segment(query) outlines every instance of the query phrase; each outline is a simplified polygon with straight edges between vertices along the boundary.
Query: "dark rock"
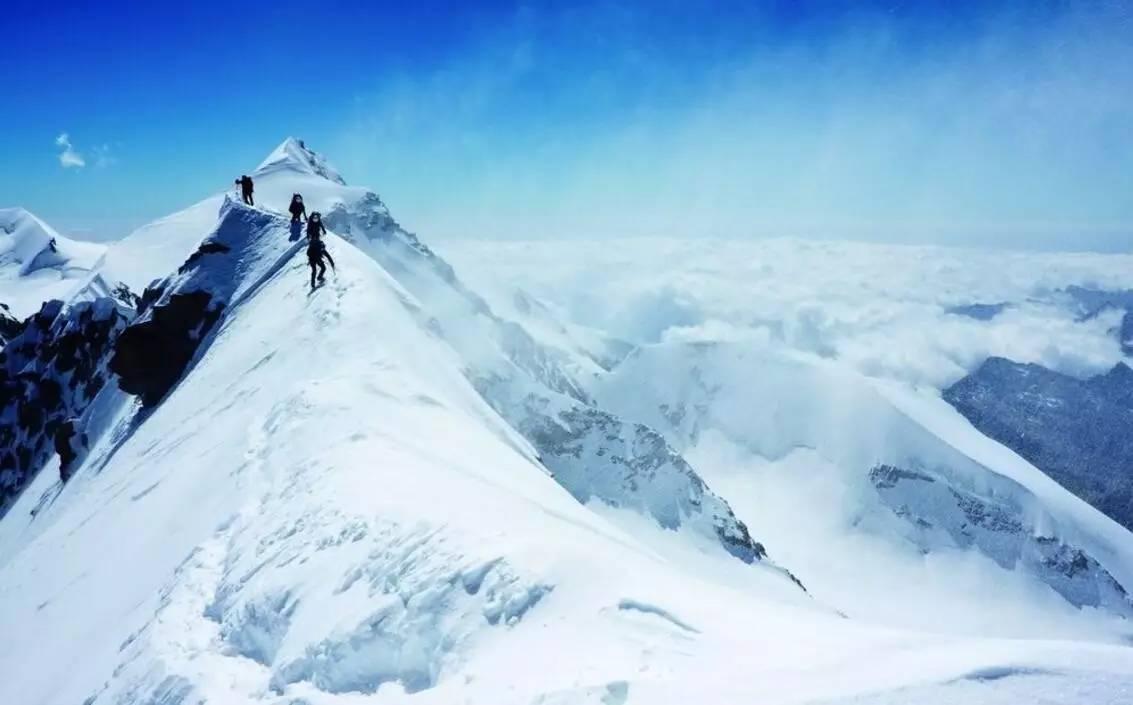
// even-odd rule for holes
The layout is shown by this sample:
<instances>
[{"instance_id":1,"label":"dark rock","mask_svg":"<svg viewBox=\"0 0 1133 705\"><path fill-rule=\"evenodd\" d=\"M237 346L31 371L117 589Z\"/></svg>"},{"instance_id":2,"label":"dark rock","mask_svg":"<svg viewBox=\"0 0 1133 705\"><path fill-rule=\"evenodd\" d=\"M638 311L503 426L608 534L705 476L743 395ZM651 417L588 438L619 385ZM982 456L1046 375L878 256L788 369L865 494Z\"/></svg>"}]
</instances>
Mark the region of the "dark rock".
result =
<instances>
[{"instance_id":1,"label":"dark rock","mask_svg":"<svg viewBox=\"0 0 1133 705\"><path fill-rule=\"evenodd\" d=\"M178 269L178 273L184 273L195 267L203 256L210 254L227 253L231 251L230 247L222 243L214 241L206 241L201 243L197 250L189 256L183 264Z\"/></svg>"},{"instance_id":2,"label":"dark rock","mask_svg":"<svg viewBox=\"0 0 1133 705\"><path fill-rule=\"evenodd\" d=\"M1059 537L1040 535L1047 522L1030 510L1033 499L1026 489L1006 478L997 479L992 486L977 490L956 484L943 475L921 468L915 470L884 465L872 468L869 476L882 502L897 516L909 523L920 546L926 551L949 544L958 548L978 550L1009 571L1022 566L1076 606L1100 607L1127 616L1133 616L1133 608L1125 589L1101 563L1081 548L1067 543Z\"/></svg>"},{"instance_id":3,"label":"dark rock","mask_svg":"<svg viewBox=\"0 0 1133 705\"><path fill-rule=\"evenodd\" d=\"M1127 356L1133 356L1133 310L1127 310L1123 316L1119 331L1119 341L1123 354Z\"/></svg>"},{"instance_id":4,"label":"dark rock","mask_svg":"<svg viewBox=\"0 0 1133 705\"><path fill-rule=\"evenodd\" d=\"M139 300L137 311L139 316L144 313L165 293L166 285L165 280L158 280L150 284L145 290Z\"/></svg>"},{"instance_id":5,"label":"dark rock","mask_svg":"<svg viewBox=\"0 0 1133 705\"><path fill-rule=\"evenodd\" d=\"M125 283L119 283L111 290L111 296L123 306L128 309L136 311L139 307L141 300Z\"/></svg>"},{"instance_id":6,"label":"dark rock","mask_svg":"<svg viewBox=\"0 0 1133 705\"><path fill-rule=\"evenodd\" d=\"M934 482L934 478L927 474L903 469L890 465L881 464L873 468L870 473L870 479L876 487L883 489L894 488L901 480L915 480L929 483Z\"/></svg>"},{"instance_id":7,"label":"dark rock","mask_svg":"<svg viewBox=\"0 0 1133 705\"><path fill-rule=\"evenodd\" d=\"M9 341L0 355L0 454L0 512L4 511L40 470L54 452L65 449L63 477L68 478L82 437L78 421L104 383L106 362L116 338L125 329L131 312L123 310L112 297L77 303L66 309L60 301L49 301L23 324L19 335Z\"/></svg>"},{"instance_id":8,"label":"dark rock","mask_svg":"<svg viewBox=\"0 0 1133 705\"><path fill-rule=\"evenodd\" d=\"M6 305L0 303L0 349L4 346L11 340L17 337L23 331L23 323L14 317Z\"/></svg>"},{"instance_id":9,"label":"dark rock","mask_svg":"<svg viewBox=\"0 0 1133 705\"><path fill-rule=\"evenodd\" d=\"M1108 373L1084 381L1032 364L1022 364L999 358L989 358L980 368L944 391L944 398L984 434L1007 446L1075 494L1127 528L1133 529L1133 370L1121 363Z\"/></svg>"},{"instance_id":10,"label":"dark rock","mask_svg":"<svg viewBox=\"0 0 1133 705\"><path fill-rule=\"evenodd\" d=\"M974 304L961 305L950 307L946 310L947 313L964 316L982 321L987 321L991 320L997 316L1008 307L1007 303L986 304L984 303L972 303Z\"/></svg>"},{"instance_id":11,"label":"dark rock","mask_svg":"<svg viewBox=\"0 0 1133 705\"><path fill-rule=\"evenodd\" d=\"M281 243L278 236L286 221L279 216L242 205L227 198L220 210L216 227L172 276L154 282L143 292L137 317L117 341L108 368L118 376L118 386L127 393L139 396L144 406L152 407L168 394L184 374L242 283L248 272L239 265L247 260L251 248L277 248ZM287 256L288 249L278 249L278 256Z\"/></svg>"},{"instance_id":12,"label":"dark rock","mask_svg":"<svg viewBox=\"0 0 1133 705\"><path fill-rule=\"evenodd\" d=\"M686 522L706 524L729 553L747 563L763 559L767 555L763 545L753 540L746 525L735 516L727 502L712 492L685 459L659 434L645 425L628 423L613 415L593 407L574 405L552 415L546 409L547 400L528 398L528 411L518 429L535 445L543 462L558 482L581 502L597 499L610 505L634 508L650 516L663 528L676 529ZM485 390L489 398L495 396L490 390Z\"/></svg>"},{"instance_id":13,"label":"dark rock","mask_svg":"<svg viewBox=\"0 0 1133 705\"><path fill-rule=\"evenodd\" d=\"M161 303L149 309L145 318L134 323L118 337L108 368L117 375L120 388L128 393L139 396L145 406L152 406L159 402L181 377L203 339L218 319L223 309L221 304L213 305L213 296L205 291L172 294Z\"/></svg>"},{"instance_id":14,"label":"dark rock","mask_svg":"<svg viewBox=\"0 0 1133 705\"><path fill-rule=\"evenodd\" d=\"M1092 318L1108 309L1133 310L1133 290L1121 290L1113 291L1090 288L1073 285L1063 290L1064 294L1068 295L1073 303L1077 306L1080 317L1085 319Z\"/></svg>"}]
</instances>

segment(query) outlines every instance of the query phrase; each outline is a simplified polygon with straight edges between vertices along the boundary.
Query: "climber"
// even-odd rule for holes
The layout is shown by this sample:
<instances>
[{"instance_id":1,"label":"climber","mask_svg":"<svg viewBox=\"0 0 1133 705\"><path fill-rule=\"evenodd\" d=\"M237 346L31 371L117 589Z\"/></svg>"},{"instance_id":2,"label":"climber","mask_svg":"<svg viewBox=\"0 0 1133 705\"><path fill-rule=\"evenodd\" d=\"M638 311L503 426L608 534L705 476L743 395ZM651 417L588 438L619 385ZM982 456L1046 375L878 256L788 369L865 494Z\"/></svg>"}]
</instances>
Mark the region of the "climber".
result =
<instances>
[{"instance_id":1,"label":"climber","mask_svg":"<svg viewBox=\"0 0 1133 705\"><path fill-rule=\"evenodd\" d=\"M313 211L307 221L307 228L308 246L307 251L308 263L311 268L311 286L313 290L316 286L316 268L318 268L317 281L321 282L325 280L326 265L323 261L324 257L330 264L332 269L336 268L334 262L325 246L324 237L327 231L321 220L321 213Z\"/></svg>"},{"instance_id":2,"label":"climber","mask_svg":"<svg viewBox=\"0 0 1133 705\"><path fill-rule=\"evenodd\" d=\"M253 192L253 181L248 175L243 175L234 182L239 186L244 203L248 205L254 205Z\"/></svg>"},{"instance_id":3,"label":"climber","mask_svg":"<svg viewBox=\"0 0 1133 705\"><path fill-rule=\"evenodd\" d=\"M300 222L300 215L305 219L307 216L302 196L296 193L293 197L289 207L289 211L292 218L291 222L296 223Z\"/></svg>"}]
</instances>

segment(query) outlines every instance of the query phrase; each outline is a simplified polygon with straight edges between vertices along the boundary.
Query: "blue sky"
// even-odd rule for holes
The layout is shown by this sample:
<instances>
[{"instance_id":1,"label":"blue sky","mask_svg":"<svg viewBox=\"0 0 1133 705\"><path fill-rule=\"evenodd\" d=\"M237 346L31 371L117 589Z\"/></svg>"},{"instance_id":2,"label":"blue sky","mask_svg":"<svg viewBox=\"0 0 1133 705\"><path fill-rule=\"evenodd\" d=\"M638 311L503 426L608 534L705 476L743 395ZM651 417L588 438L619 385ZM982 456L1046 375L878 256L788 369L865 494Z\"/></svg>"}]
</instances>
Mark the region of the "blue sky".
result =
<instances>
[{"instance_id":1,"label":"blue sky","mask_svg":"<svg viewBox=\"0 0 1133 705\"><path fill-rule=\"evenodd\" d=\"M296 135L331 158L350 182L372 186L406 225L425 237L763 236L776 234L1047 248L1125 250L1133 240L1133 2L1122 0L966 2L841 1L441 3L190 3L50 5L15 0L3 13L0 70L6 109L0 113L0 204L25 205L62 229L112 237L226 187L237 174L251 169L286 135Z\"/></svg>"}]
</instances>

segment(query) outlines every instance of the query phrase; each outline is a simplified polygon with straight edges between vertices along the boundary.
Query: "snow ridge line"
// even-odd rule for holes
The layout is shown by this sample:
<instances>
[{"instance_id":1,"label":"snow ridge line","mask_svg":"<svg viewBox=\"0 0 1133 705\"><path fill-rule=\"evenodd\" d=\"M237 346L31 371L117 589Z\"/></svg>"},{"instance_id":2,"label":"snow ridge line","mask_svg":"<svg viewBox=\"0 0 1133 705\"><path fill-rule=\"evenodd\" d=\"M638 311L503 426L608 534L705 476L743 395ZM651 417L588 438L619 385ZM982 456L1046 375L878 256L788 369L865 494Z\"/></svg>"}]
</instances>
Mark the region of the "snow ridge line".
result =
<instances>
[{"instance_id":1,"label":"snow ridge line","mask_svg":"<svg viewBox=\"0 0 1133 705\"><path fill-rule=\"evenodd\" d=\"M284 268L290 260L304 245L304 241L300 239L291 245L286 252L253 283L231 302L226 308L224 315L226 319L230 312L237 308L257 292L269 281Z\"/></svg>"}]
</instances>

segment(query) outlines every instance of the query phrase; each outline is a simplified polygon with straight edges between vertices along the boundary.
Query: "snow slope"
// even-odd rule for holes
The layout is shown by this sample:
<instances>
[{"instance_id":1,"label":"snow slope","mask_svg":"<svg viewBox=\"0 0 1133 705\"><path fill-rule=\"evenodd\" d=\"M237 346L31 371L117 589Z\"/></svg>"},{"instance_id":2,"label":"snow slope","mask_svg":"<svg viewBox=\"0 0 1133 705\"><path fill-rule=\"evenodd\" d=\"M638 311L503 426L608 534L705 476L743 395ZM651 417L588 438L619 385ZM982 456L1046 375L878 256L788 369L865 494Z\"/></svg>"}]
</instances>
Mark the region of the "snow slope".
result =
<instances>
[{"instance_id":1,"label":"snow slope","mask_svg":"<svg viewBox=\"0 0 1133 705\"><path fill-rule=\"evenodd\" d=\"M1 208L0 213L0 303L4 304L17 319L22 320L36 311L42 303L52 299L70 301L81 288L91 285L92 273L100 265L106 249L103 245L76 241L63 237L41 219L21 208ZM99 282L93 285L105 288L105 283Z\"/></svg>"},{"instance_id":2,"label":"snow slope","mask_svg":"<svg viewBox=\"0 0 1133 705\"><path fill-rule=\"evenodd\" d=\"M689 528L696 536L749 563L764 552L732 510L659 435L589 405L580 378L600 372L600 359L616 356L616 344L589 341L585 348L573 345L566 333L534 339L528 328L498 316L482 298L464 286L451 267L415 236L399 226L377 194L363 188L347 186L322 157L288 137L253 174L256 202L269 211L284 212L294 193L302 193L308 212L320 211L328 228L365 251L422 303L431 324L462 357L462 368L488 402L535 445L541 462L580 500L633 508L653 516L657 529ZM107 267L134 288L179 265L171 253L193 251L202 232L209 229L224 195L218 195L136 231L112 248ZM302 226L292 223L289 239L302 238Z\"/></svg>"},{"instance_id":3,"label":"snow slope","mask_svg":"<svg viewBox=\"0 0 1133 705\"><path fill-rule=\"evenodd\" d=\"M439 307L457 288L425 299L406 284L426 270L392 271L377 257L333 235L328 240L339 268L326 285L311 292L285 218L218 198L210 215L203 204L132 235L109 259L134 281L160 279L215 291L226 302L180 381L151 409L117 403L101 406L105 428L74 477L60 492L45 470L0 523L0 633L18 637L20 647L0 649L0 701L27 703L261 703L328 705L361 703L628 704L850 701L1016 703L1040 692L1054 702L1117 702L1133 688L1133 648L1105 643L947 636L881 627L841 616L779 573L698 548L692 536L657 529L651 514L580 500L485 393L480 372L516 366L504 382L610 420L617 416L547 385L576 381L557 365L519 367L511 354L480 354L501 341L494 326L452 332L459 317ZM301 189L309 204L344 196L340 184L270 160L275 177L257 176L257 193L270 210ZM163 272L157 241L182 254ZM222 233L226 251L197 247ZM346 208L353 225L377 212Z\"/></svg>"},{"instance_id":4,"label":"snow slope","mask_svg":"<svg viewBox=\"0 0 1133 705\"><path fill-rule=\"evenodd\" d=\"M1052 493L1046 476L1025 464L975 459L964 449L978 433L957 434L947 404L931 407L893 385L882 388L843 365L749 343L672 343L641 348L593 388L601 404L664 431L704 472L815 595L854 615L948 630L1042 633L1042 626L1077 633L1086 622L1116 637L1128 633L1124 618L1111 622L1106 613L1128 617L1133 611L1124 587L1133 584L1133 544L1128 533L1060 487ZM1011 609L997 614L973 607L960 595L993 585ZM938 611L925 613L926 592L908 593L909 584L927 585ZM969 565L964 571L940 571L949 562ZM1086 613L1057 604L1055 594ZM1036 613L1049 615L1034 623Z\"/></svg>"}]
</instances>

